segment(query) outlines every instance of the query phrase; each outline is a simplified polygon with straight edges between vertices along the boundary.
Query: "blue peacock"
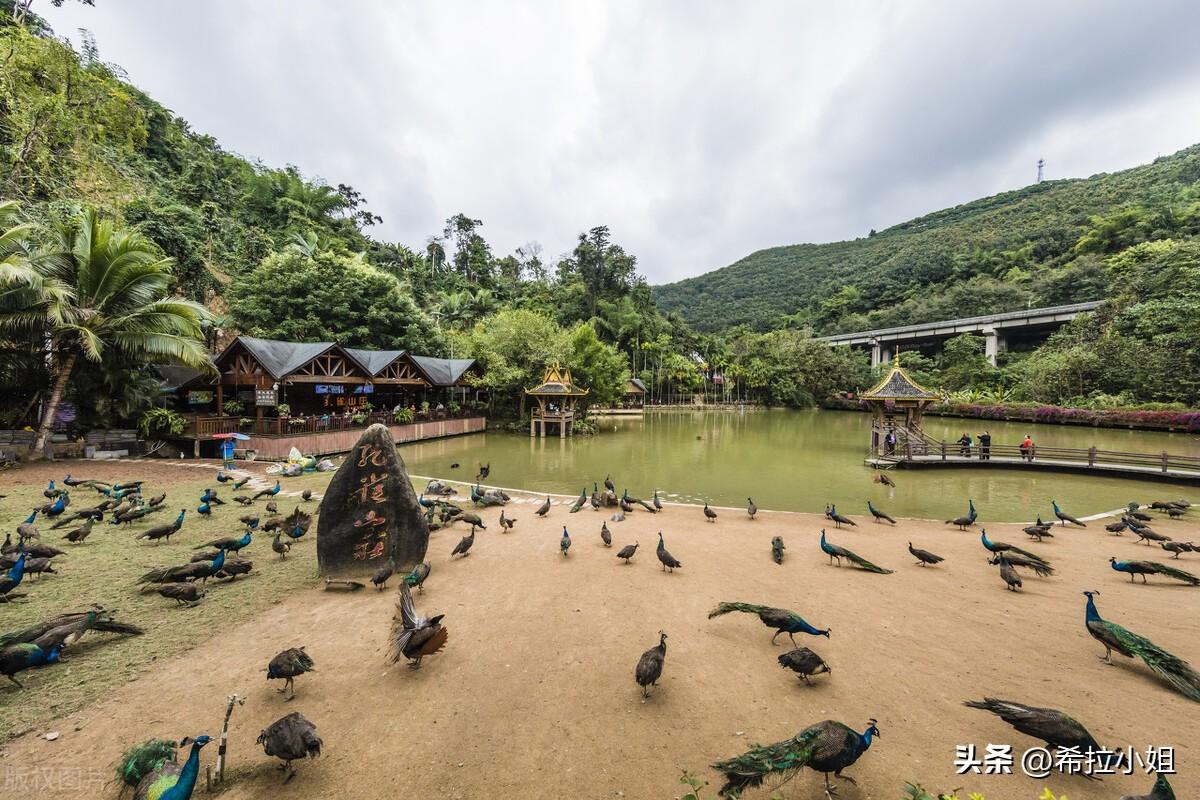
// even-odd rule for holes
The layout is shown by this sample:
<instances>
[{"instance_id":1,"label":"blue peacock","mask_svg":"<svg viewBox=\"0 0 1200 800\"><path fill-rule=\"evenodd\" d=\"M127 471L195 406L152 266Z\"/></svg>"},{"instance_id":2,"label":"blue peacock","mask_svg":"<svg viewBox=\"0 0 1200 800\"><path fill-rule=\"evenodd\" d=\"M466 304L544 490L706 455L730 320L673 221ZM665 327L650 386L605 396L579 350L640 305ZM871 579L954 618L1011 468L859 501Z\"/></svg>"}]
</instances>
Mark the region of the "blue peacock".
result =
<instances>
[{"instance_id":1,"label":"blue peacock","mask_svg":"<svg viewBox=\"0 0 1200 800\"><path fill-rule=\"evenodd\" d=\"M1188 663L1166 651L1144 638L1113 622L1107 621L1099 615L1094 599L1097 591L1084 591L1087 598L1085 617L1085 625L1090 635L1106 647L1106 654L1099 658L1106 663L1112 664L1111 656L1113 651L1130 658L1137 656L1153 671L1173 686L1176 690L1195 701L1200 702L1200 675Z\"/></svg>"},{"instance_id":2,"label":"blue peacock","mask_svg":"<svg viewBox=\"0 0 1200 800\"><path fill-rule=\"evenodd\" d=\"M826 532L822 528L820 544L821 550L830 557L831 565L836 558L839 568L843 557L859 567L867 571L879 574L892 574L893 570L881 567L876 565L846 548L829 543L826 537Z\"/></svg>"},{"instance_id":3,"label":"blue peacock","mask_svg":"<svg viewBox=\"0 0 1200 800\"><path fill-rule=\"evenodd\" d=\"M160 739L143 742L131 748L124 753L116 769L118 779L126 786L134 788L134 800L189 800L193 795L199 772L200 750L212 740L208 735L200 735L194 739L186 738L179 742L180 747L191 746L187 760L181 766L176 759L176 747L173 742Z\"/></svg>"},{"instance_id":4,"label":"blue peacock","mask_svg":"<svg viewBox=\"0 0 1200 800\"><path fill-rule=\"evenodd\" d=\"M751 604L742 602L720 602L708 615L709 619L736 611L744 613L756 614L767 627L776 631L771 640L773 645L778 636L783 633L787 634L795 647L794 633L803 633L814 636L830 637L830 630L816 628L795 612L784 609Z\"/></svg>"},{"instance_id":5,"label":"blue peacock","mask_svg":"<svg viewBox=\"0 0 1200 800\"><path fill-rule=\"evenodd\" d=\"M1156 562L1136 560L1137 561L1119 560L1114 557L1110 557L1110 563L1113 570L1128 574L1131 582L1135 582L1135 576L1140 575L1143 579L1143 583L1147 583L1146 574L1160 574L1194 586L1200 585L1200 578L1186 571Z\"/></svg>"}]
</instances>

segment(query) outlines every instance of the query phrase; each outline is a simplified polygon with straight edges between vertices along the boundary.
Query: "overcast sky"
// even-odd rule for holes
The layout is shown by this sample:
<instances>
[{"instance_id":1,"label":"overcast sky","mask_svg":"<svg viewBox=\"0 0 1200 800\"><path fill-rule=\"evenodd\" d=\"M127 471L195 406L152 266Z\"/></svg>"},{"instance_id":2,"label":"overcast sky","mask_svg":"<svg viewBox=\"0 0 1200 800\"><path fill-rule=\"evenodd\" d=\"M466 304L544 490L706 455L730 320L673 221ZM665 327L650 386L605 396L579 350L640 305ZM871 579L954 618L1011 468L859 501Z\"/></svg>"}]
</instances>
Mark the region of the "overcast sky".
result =
<instances>
[{"instance_id":1,"label":"overcast sky","mask_svg":"<svg viewBox=\"0 0 1200 800\"><path fill-rule=\"evenodd\" d=\"M373 235L419 248L459 210L484 221L483 233L500 256L532 239L552 258L571 249L577 232L606 223L654 284L700 274L769 246L853 238L930 211L1033 182L1040 156L1049 178L1078 177L1140 164L1200 141L1200 2L1174 2L785 2L582 2L394 2L359 0L98 0L95 8L36 0L33 9L76 43L80 26L94 31L102 59L123 65L133 82L231 151L275 165L296 164L305 174L356 186L385 221Z\"/></svg>"}]
</instances>

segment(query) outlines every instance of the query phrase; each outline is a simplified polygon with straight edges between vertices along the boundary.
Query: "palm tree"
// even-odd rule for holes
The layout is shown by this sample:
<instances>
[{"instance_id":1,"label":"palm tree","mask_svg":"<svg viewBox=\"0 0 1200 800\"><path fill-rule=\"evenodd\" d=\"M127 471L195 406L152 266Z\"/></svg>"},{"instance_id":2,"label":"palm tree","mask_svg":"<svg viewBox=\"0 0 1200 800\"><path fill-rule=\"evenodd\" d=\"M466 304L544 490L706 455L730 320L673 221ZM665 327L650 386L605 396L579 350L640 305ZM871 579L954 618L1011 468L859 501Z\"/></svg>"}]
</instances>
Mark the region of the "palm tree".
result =
<instances>
[{"instance_id":1,"label":"palm tree","mask_svg":"<svg viewBox=\"0 0 1200 800\"><path fill-rule=\"evenodd\" d=\"M99 219L94 209L84 209L49 227L50 246L23 258L23 264L0 274L0 298L12 293L20 302L0 308L0 338L18 338L36 331L36 341L47 341L51 353L52 388L32 449L41 452L78 358L99 362L110 352L140 361L161 362L171 361L202 369L213 368L204 345L202 325L211 318L204 306L168 295L174 279L171 260L162 256L155 246L137 230L118 230L111 221Z\"/></svg>"}]
</instances>

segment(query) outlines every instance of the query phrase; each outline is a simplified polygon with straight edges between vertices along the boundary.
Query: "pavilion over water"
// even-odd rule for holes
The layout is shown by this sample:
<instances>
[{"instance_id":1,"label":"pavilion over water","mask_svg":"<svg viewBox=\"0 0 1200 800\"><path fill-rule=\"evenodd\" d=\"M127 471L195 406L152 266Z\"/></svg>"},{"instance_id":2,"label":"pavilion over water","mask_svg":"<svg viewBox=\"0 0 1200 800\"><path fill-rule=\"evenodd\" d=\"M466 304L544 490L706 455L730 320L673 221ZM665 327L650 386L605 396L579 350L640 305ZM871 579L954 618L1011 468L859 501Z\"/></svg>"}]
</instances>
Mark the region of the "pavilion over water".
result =
<instances>
[{"instance_id":1,"label":"pavilion over water","mask_svg":"<svg viewBox=\"0 0 1200 800\"><path fill-rule=\"evenodd\" d=\"M901 367L898 350L890 369L880 382L859 397L872 408L871 455L876 456L893 456L897 449L910 453L913 448L923 446L925 439L921 426L922 415L926 406L939 400L941 396L920 385ZM894 437L889 443L888 434Z\"/></svg>"},{"instance_id":2,"label":"pavilion over water","mask_svg":"<svg viewBox=\"0 0 1200 800\"><path fill-rule=\"evenodd\" d=\"M530 436L546 437L547 425L557 425L560 439L573 434L576 408L579 399L587 395L589 390L575 385L569 367L562 367L556 362L547 367L542 383L533 389L526 389L525 394L534 398L538 404L538 408L531 413Z\"/></svg>"}]
</instances>

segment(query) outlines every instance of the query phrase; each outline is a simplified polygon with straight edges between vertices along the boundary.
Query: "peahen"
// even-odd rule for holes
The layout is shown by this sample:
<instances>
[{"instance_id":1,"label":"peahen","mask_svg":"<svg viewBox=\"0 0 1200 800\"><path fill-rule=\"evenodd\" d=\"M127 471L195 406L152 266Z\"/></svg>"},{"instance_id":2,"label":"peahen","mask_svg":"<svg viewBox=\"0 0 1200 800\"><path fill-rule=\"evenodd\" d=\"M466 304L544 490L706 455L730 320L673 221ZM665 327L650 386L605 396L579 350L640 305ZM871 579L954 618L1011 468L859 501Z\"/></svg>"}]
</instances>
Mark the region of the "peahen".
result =
<instances>
[{"instance_id":1,"label":"peahen","mask_svg":"<svg viewBox=\"0 0 1200 800\"><path fill-rule=\"evenodd\" d=\"M751 520L755 519L758 509L757 505L753 502L752 498L747 497L747 514Z\"/></svg>"},{"instance_id":2,"label":"peahen","mask_svg":"<svg viewBox=\"0 0 1200 800\"><path fill-rule=\"evenodd\" d=\"M1001 555L1013 567L1022 567L1031 569L1040 577L1048 577L1054 574L1055 570L1045 563L1027 558L1021 555L1008 551L1001 554L996 554L993 558L989 559L988 563L994 566L998 565Z\"/></svg>"},{"instance_id":3,"label":"peahen","mask_svg":"<svg viewBox=\"0 0 1200 800\"><path fill-rule=\"evenodd\" d=\"M473 523L470 532L459 541L451 551L451 559L456 555L468 556L470 550L474 543L476 526Z\"/></svg>"},{"instance_id":4,"label":"peahen","mask_svg":"<svg viewBox=\"0 0 1200 800\"><path fill-rule=\"evenodd\" d=\"M395 664L402 656L410 660L409 666L414 669L420 668L422 657L434 654L441 650L448 638L448 632L441 622L444 616L440 614L428 619L417 614L407 583L401 583L397 612L394 617L390 637L389 662Z\"/></svg>"},{"instance_id":5,"label":"peahen","mask_svg":"<svg viewBox=\"0 0 1200 800\"><path fill-rule=\"evenodd\" d=\"M1144 585L1147 581L1146 575L1151 574L1160 574L1194 586L1200 585L1200 578L1185 571L1152 561L1119 561L1114 557L1110 557L1111 569L1129 574L1131 582L1135 582L1135 575L1142 575Z\"/></svg>"},{"instance_id":6,"label":"peahen","mask_svg":"<svg viewBox=\"0 0 1200 800\"><path fill-rule=\"evenodd\" d=\"M285 679L285 685L277 691L282 694L291 689L291 694L284 699L289 701L295 697L294 680L301 675L316 669L313 659L305 651L303 646L297 648L290 648L279 653L270 661L267 670L267 680Z\"/></svg>"},{"instance_id":7,"label":"peahen","mask_svg":"<svg viewBox=\"0 0 1200 800\"><path fill-rule=\"evenodd\" d=\"M857 524L850 518L840 514L837 510L835 505L830 505L826 511L826 517L835 523L835 527L840 527L845 524L857 528Z\"/></svg>"},{"instance_id":8,"label":"peahen","mask_svg":"<svg viewBox=\"0 0 1200 800\"><path fill-rule=\"evenodd\" d=\"M653 495L652 503L657 511L663 511L663 505L660 499L659 500L657 489Z\"/></svg>"},{"instance_id":9,"label":"peahen","mask_svg":"<svg viewBox=\"0 0 1200 800\"><path fill-rule=\"evenodd\" d=\"M672 572L676 569L682 567L682 563L677 560L665 547L661 530L658 535L659 538L656 550L656 555L662 566L663 570Z\"/></svg>"},{"instance_id":10,"label":"peahen","mask_svg":"<svg viewBox=\"0 0 1200 800\"><path fill-rule=\"evenodd\" d=\"M515 525L516 519L505 515L504 509L502 509L499 518L499 522L502 532L511 531Z\"/></svg>"},{"instance_id":11,"label":"peahen","mask_svg":"<svg viewBox=\"0 0 1200 800\"><path fill-rule=\"evenodd\" d=\"M549 511L551 507L551 500L549 496L547 496L545 501L539 507L535 513L538 517L544 517Z\"/></svg>"},{"instance_id":12,"label":"peahen","mask_svg":"<svg viewBox=\"0 0 1200 800\"><path fill-rule=\"evenodd\" d=\"M662 673L665 659L667 634L660 630L660 641L658 645L649 649L642 654L635 668L635 680L642 688L642 697L648 697L649 687L655 686Z\"/></svg>"},{"instance_id":13,"label":"peahen","mask_svg":"<svg viewBox=\"0 0 1200 800\"><path fill-rule=\"evenodd\" d=\"M784 609L738 602L720 602L708 615L709 619L735 611L757 615L764 625L776 631L771 640L773 645L779 634L786 633L795 646L794 634L804 633L814 636L830 637L831 630L815 628L795 612Z\"/></svg>"},{"instance_id":14,"label":"peahen","mask_svg":"<svg viewBox=\"0 0 1200 800\"><path fill-rule=\"evenodd\" d=\"M564 526L559 546L561 554L565 557L568 555L571 544L570 536L566 526Z\"/></svg>"},{"instance_id":15,"label":"peahen","mask_svg":"<svg viewBox=\"0 0 1200 800\"><path fill-rule=\"evenodd\" d=\"M1110 772L1119 768L1123 760L1120 753L1109 751L1102 747L1084 726L1063 712L1054 709L1037 707L1007 700L986 697L979 701L965 700L963 705L967 707L987 711L999 717L1019 732L1044 742L1048 750L1073 749L1084 755L1090 754L1088 764L1093 764L1091 759L1098 758L1097 767L1107 767ZM1112 754L1100 757L1101 752ZM1084 772L1086 777L1092 776Z\"/></svg>"},{"instance_id":16,"label":"peahen","mask_svg":"<svg viewBox=\"0 0 1200 800\"><path fill-rule=\"evenodd\" d=\"M600 536L605 547L611 547L612 543L612 538L606 522L604 521L600 532Z\"/></svg>"},{"instance_id":17,"label":"peahen","mask_svg":"<svg viewBox=\"0 0 1200 800\"><path fill-rule=\"evenodd\" d=\"M284 762L279 766L286 774L285 783L294 776L293 761L307 758L315 758L320 755L323 742L316 734L316 726L297 711L277 720L261 732L256 742L262 745L266 755L276 757Z\"/></svg>"},{"instance_id":18,"label":"peahen","mask_svg":"<svg viewBox=\"0 0 1200 800\"><path fill-rule=\"evenodd\" d=\"M313 498L313 491L310 489L304 489L301 493L301 497L302 501L307 502L311 501Z\"/></svg>"},{"instance_id":19,"label":"peahen","mask_svg":"<svg viewBox=\"0 0 1200 800\"><path fill-rule=\"evenodd\" d=\"M615 492L615 483L611 480L611 476L607 474L603 482L606 488L610 492Z\"/></svg>"},{"instance_id":20,"label":"peahen","mask_svg":"<svg viewBox=\"0 0 1200 800\"><path fill-rule=\"evenodd\" d=\"M178 605L193 605L197 603L208 593L197 584L185 582L170 582L158 585L157 592L162 596L176 601Z\"/></svg>"},{"instance_id":21,"label":"peahen","mask_svg":"<svg viewBox=\"0 0 1200 800\"><path fill-rule=\"evenodd\" d=\"M393 560L389 558L388 562L380 566L372 575L370 580L377 590L382 591L386 586L387 581L391 578L395 570L395 564Z\"/></svg>"},{"instance_id":22,"label":"peahen","mask_svg":"<svg viewBox=\"0 0 1200 800\"><path fill-rule=\"evenodd\" d=\"M713 510L712 510L706 502L704 506L703 511L705 517L708 522L712 523L716 521L718 514Z\"/></svg>"},{"instance_id":23,"label":"peahen","mask_svg":"<svg viewBox=\"0 0 1200 800\"><path fill-rule=\"evenodd\" d=\"M966 528L974 524L977 518L977 511L972 498L969 502L969 513L965 516L961 516L950 520L946 520L946 524L954 524L961 530L966 530Z\"/></svg>"},{"instance_id":24,"label":"peahen","mask_svg":"<svg viewBox=\"0 0 1200 800\"><path fill-rule=\"evenodd\" d=\"M1035 524L1023 528L1022 531L1040 543L1045 538L1054 538L1051 532L1052 524L1044 523L1039 516Z\"/></svg>"},{"instance_id":25,"label":"peahen","mask_svg":"<svg viewBox=\"0 0 1200 800\"><path fill-rule=\"evenodd\" d=\"M587 501L586 486L581 492L580 496L576 500L569 509L569 513L577 513Z\"/></svg>"},{"instance_id":26,"label":"peahen","mask_svg":"<svg viewBox=\"0 0 1200 800\"><path fill-rule=\"evenodd\" d=\"M205 734L194 739L186 738L179 742L179 747L190 746L190 754L182 766L176 760L175 743L165 740L150 740L136 745L125 752L117 767L117 776L126 786L135 788L133 800L188 800L192 797L199 772L200 750L212 740Z\"/></svg>"},{"instance_id":27,"label":"peahen","mask_svg":"<svg viewBox=\"0 0 1200 800\"><path fill-rule=\"evenodd\" d=\"M757 745L742 755L711 765L724 774L726 782L718 792L720 797L738 798L744 790L761 784L770 775L780 775L787 780L804 767L823 773L826 797L832 799L836 793L829 781L829 775L857 784L852 778L841 774L843 770L851 766L869 749L874 738L881 735L873 718L864 732L860 734L842 723L831 720L822 721L805 729L792 738L768 745Z\"/></svg>"},{"instance_id":28,"label":"peahen","mask_svg":"<svg viewBox=\"0 0 1200 800\"><path fill-rule=\"evenodd\" d=\"M16 531L20 539L24 540L32 538L37 538L38 532L34 523L39 512L35 509L23 522L18 525Z\"/></svg>"},{"instance_id":29,"label":"peahen","mask_svg":"<svg viewBox=\"0 0 1200 800\"><path fill-rule=\"evenodd\" d=\"M277 532L272 541L272 550L279 555L281 560L285 559L292 546L290 542L285 542L282 540L283 532Z\"/></svg>"},{"instance_id":30,"label":"peahen","mask_svg":"<svg viewBox=\"0 0 1200 800\"><path fill-rule=\"evenodd\" d=\"M1176 690L1195 701L1200 702L1200 675L1188 663L1160 648L1148 640L1112 622L1105 620L1099 615L1094 599L1098 591L1084 591L1087 598L1085 617L1085 625L1090 635L1106 647L1106 653L1100 660L1112 665L1111 657L1113 650L1129 658L1137 656L1153 671L1173 686Z\"/></svg>"},{"instance_id":31,"label":"peahen","mask_svg":"<svg viewBox=\"0 0 1200 800\"><path fill-rule=\"evenodd\" d=\"M213 577L222 579L236 580L237 575L247 575L252 571L253 565L252 561L236 557L225 560L220 570L215 573Z\"/></svg>"},{"instance_id":32,"label":"peahen","mask_svg":"<svg viewBox=\"0 0 1200 800\"><path fill-rule=\"evenodd\" d=\"M869 500L867 501L868 509L874 518L876 523L879 523L882 519L893 525L896 525L896 520L886 513L874 507L872 502Z\"/></svg>"},{"instance_id":33,"label":"peahen","mask_svg":"<svg viewBox=\"0 0 1200 800\"><path fill-rule=\"evenodd\" d=\"M1122 797L1121 800L1176 800L1176 796L1165 774L1160 773L1156 775L1156 780L1149 794L1136 796L1128 795Z\"/></svg>"},{"instance_id":34,"label":"peahen","mask_svg":"<svg viewBox=\"0 0 1200 800\"><path fill-rule=\"evenodd\" d=\"M771 548L772 558L775 563L780 565L783 563L785 546L781 536L774 536L771 541Z\"/></svg>"},{"instance_id":35,"label":"peahen","mask_svg":"<svg viewBox=\"0 0 1200 800\"><path fill-rule=\"evenodd\" d=\"M1020 555L1030 560L1044 565L1049 567L1049 562L1043 558L1029 551L1017 547L1005 542L990 540L987 535L986 529L981 531L981 541L984 547L990 552L996 554L1002 553L1007 554L1011 553Z\"/></svg>"},{"instance_id":36,"label":"peahen","mask_svg":"<svg viewBox=\"0 0 1200 800\"><path fill-rule=\"evenodd\" d=\"M634 556L640 544L636 543L624 547L617 553L616 558L624 560L625 564L629 564L631 560Z\"/></svg>"},{"instance_id":37,"label":"peahen","mask_svg":"<svg viewBox=\"0 0 1200 800\"><path fill-rule=\"evenodd\" d=\"M1002 579L1006 584L1006 588L1015 592L1022 588L1023 582L1019 575L1003 553L997 555L996 563L999 565L999 572Z\"/></svg>"},{"instance_id":38,"label":"peahen","mask_svg":"<svg viewBox=\"0 0 1200 800\"><path fill-rule=\"evenodd\" d=\"M838 567L842 566L840 561L844 558L865 570L879 574L892 574L892 570L880 567L859 556L846 548L828 543L825 530L822 528L820 544L821 550L830 557L830 563L833 564L836 558Z\"/></svg>"},{"instance_id":39,"label":"peahen","mask_svg":"<svg viewBox=\"0 0 1200 800\"><path fill-rule=\"evenodd\" d=\"M1064 526L1069 522L1080 527L1087 527L1085 523L1070 515L1063 512L1054 500L1052 500L1052 505L1055 516L1059 519Z\"/></svg>"},{"instance_id":40,"label":"peahen","mask_svg":"<svg viewBox=\"0 0 1200 800\"><path fill-rule=\"evenodd\" d=\"M910 541L907 548L911 555L918 559L919 566L934 565L944 560L944 558L923 549L915 548Z\"/></svg>"},{"instance_id":41,"label":"peahen","mask_svg":"<svg viewBox=\"0 0 1200 800\"><path fill-rule=\"evenodd\" d=\"M29 668L51 664L58 661L64 645L60 642L45 649L33 643L21 643L7 646L0 650L0 674L5 676L20 688L24 688L22 683L14 675L19 672Z\"/></svg>"},{"instance_id":42,"label":"peahen","mask_svg":"<svg viewBox=\"0 0 1200 800\"><path fill-rule=\"evenodd\" d=\"M66 533L62 538L74 543L81 543L85 541L92 531L95 520L89 516L84 524Z\"/></svg>"},{"instance_id":43,"label":"peahen","mask_svg":"<svg viewBox=\"0 0 1200 800\"><path fill-rule=\"evenodd\" d=\"M420 593L423 593L423 585L425 581L431 573L431 566L429 562L423 562L417 564L410 573L405 576L403 580L404 584L410 587L416 587Z\"/></svg>"},{"instance_id":44,"label":"peahen","mask_svg":"<svg viewBox=\"0 0 1200 800\"><path fill-rule=\"evenodd\" d=\"M806 647L800 647L779 656L777 660L782 668L790 669L800 677L806 685L812 685L809 676L824 673L831 673L831 669L823 659L814 651Z\"/></svg>"},{"instance_id":45,"label":"peahen","mask_svg":"<svg viewBox=\"0 0 1200 800\"><path fill-rule=\"evenodd\" d=\"M1165 551L1172 553L1172 559L1178 559L1181 553L1188 552L1200 552L1200 548L1193 542L1167 541L1160 543L1161 548Z\"/></svg>"}]
</instances>

